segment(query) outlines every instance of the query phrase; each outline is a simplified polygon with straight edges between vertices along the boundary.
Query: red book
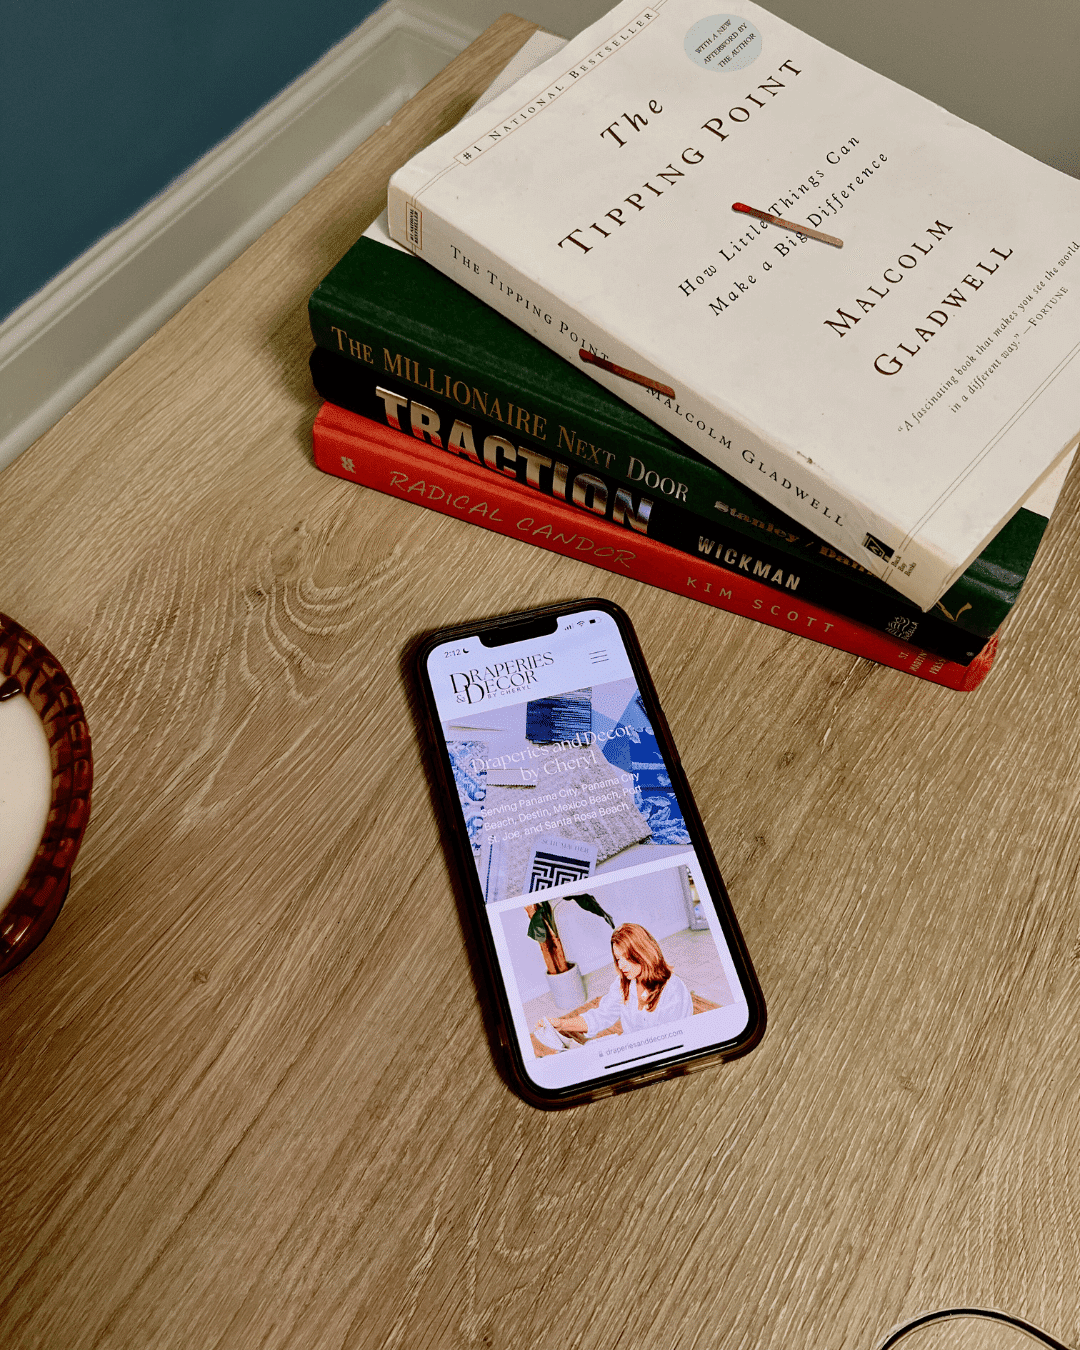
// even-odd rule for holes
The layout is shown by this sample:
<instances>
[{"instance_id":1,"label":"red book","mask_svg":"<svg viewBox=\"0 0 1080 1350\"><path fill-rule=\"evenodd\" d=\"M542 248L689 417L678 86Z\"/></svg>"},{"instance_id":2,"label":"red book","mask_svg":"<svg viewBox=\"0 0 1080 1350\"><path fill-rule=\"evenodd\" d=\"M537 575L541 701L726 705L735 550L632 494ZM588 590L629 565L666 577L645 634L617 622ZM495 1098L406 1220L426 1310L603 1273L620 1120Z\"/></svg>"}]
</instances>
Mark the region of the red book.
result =
<instances>
[{"instance_id":1,"label":"red book","mask_svg":"<svg viewBox=\"0 0 1080 1350\"><path fill-rule=\"evenodd\" d=\"M783 595L748 576L711 567L690 555L507 480L474 468L467 460L326 402L314 421L314 463L325 472L549 550L758 621L959 691L974 689L988 673L998 644L996 635L968 666L959 665L827 610Z\"/></svg>"}]
</instances>

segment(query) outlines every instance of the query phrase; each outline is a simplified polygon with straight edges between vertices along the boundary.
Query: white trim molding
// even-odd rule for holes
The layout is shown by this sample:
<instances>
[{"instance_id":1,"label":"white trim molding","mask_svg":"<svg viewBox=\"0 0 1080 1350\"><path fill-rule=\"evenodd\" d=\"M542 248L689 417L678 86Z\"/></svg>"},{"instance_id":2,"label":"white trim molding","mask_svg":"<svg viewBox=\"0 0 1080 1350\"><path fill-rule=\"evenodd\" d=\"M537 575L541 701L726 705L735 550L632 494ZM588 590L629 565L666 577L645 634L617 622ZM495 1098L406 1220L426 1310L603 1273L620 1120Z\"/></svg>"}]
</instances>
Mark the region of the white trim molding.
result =
<instances>
[{"instance_id":1,"label":"white trim molding","mask_svg":"<svg viewBox=\"0 0 1080 1350\"><path fill-rule=\"evenodd\" d=\"M0 469L5 467L376 129L483 30L482 17L456 18L412 0L390 0L297 80L132 217L86 251L0 324Z\"/></svg>"}]
</instances>

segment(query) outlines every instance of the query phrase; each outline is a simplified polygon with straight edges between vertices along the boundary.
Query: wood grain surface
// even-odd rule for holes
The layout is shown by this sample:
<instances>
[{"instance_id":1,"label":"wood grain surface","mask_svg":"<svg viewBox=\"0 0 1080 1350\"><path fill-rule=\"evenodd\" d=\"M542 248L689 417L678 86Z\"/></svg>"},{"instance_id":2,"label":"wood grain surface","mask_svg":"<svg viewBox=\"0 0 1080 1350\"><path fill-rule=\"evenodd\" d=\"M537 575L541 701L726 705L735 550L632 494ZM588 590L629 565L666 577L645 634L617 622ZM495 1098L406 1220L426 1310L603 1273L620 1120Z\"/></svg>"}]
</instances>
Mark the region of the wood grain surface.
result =
<instances>
[{"instance_id":1,"label":"wood grain surface","mask_svg":"<svg viewBox=\"0 0 1080 1350\"><path fill-rule=\"evenodd\" d=\"M474 1347L555 1350L870 1350L914 1312L956 1304L994 1305L1080 1345L1080 1110L1078 1106L1080 645L1076 630L1080 478L1072 478L988 681L960 695L322 475L311 464L306 295L379 209L390 172L472 100L533 28L504 18L189 304L0 478L0 603L62 660L82 696L95 742L94 809L67 903L47 941L0 985L0 1343L5 1349ZM593 593L616 599L634 619L766 993L770 1029L744 1060L566 1112L540 1113L511 1094L493 1060L421 754L403 653L420 633L448 623Z\"/></svg>"}]
</instances>

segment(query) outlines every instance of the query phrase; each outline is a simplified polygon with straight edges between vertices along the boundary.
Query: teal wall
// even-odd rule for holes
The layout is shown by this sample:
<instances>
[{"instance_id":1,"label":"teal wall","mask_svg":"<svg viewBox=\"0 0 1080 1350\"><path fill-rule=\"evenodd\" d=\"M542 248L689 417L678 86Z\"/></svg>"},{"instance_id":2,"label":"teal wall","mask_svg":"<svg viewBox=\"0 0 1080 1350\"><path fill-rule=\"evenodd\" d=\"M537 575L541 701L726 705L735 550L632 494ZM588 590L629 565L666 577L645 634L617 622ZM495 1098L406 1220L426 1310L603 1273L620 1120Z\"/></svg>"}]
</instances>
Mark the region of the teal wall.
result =
<instances>
[{"instance_id":1,"label":"teal wall","mask_svg":"<svg viewBox=\"0 0 1080 1350\"><path fill-rule=\"evenodd\" d=\"M376 10L376 0L85 0L0 0L0 319L109 230L122 222ZM1079 0L1031 0L1021 12L1010 0L907 0L897 7L860 0L763 0L766 7L818 37L1068 173L1080 173L1080 101L1075 97L1080 15ZM597 16L615 0L438 0L436 5L482 28L504 9L514 10L566 36Z\"/></svg>"},{"instance_id":2,"label":"teal wall","mask_svg":"<svg viewBox=\"0 0 1080 1350\"><path fill-rule=\"evenodd\" d=\"M91 4L62 0L49 4L4 0L0 25L0 319L108 231L122 222L279 92L378 7L378 0L96 0Z\"/></svg>"}]
</instances>

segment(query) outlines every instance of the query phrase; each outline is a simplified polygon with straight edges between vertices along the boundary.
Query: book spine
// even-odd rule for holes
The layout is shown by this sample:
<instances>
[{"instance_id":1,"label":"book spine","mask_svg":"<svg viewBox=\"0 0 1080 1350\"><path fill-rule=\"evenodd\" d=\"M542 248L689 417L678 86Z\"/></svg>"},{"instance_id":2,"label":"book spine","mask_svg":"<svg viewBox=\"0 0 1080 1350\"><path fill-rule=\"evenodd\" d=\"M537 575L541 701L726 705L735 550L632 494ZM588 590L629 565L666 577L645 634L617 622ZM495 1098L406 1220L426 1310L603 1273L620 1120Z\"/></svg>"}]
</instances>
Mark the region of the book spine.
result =
<instances>
[{"instance_id":1,"label":"book spine","mask_svg":"<svg viewBox=\"0 0 1080 1350\"><path fill-rule=\"evenodd\" d=\"M546 453L560 453L603 468L605 476L634 491L648 490L719 529L729 529L757 544L796 539L786 551L804 567L809 562L846 585L859 584L879 607L866 612L883 616L900 598L867 570L812 534L797 530L790 518L675 440L669 445L636 439L550 401L533 388L524 393L492 369L483 350L467 345L460 350L442 326L452 323L449 315L418 333L402 322L399 310L369 303L361 293L344 294L325 283L313 293L308 307L311 332L318 347L340 359L361 381L391 376L464 416L474 416L479 406L488 407L517 435L514 413L523 398ZM1024 576L979 557L935 605L930 616L951 623L980 640L968 646L980 647L1001 625L1017 599ZM1022 509L1004 528L1002 537L1043 532L1046 519ZM324 369L320 377L325 385L333 377L336 393L320 391L334 402L350 407L349 381ZM455 303L472 306L476 299L462 291ZM400 261L422 267L418 260L400 254ZM890 619L866 618L884 627ZM467 330L468 312L460 316ZM911 612L927 617L913 604Z\"/></svg>"},{"instance_id":2,"label":"book spine","mask_svg":"<svg viewBox=\"0 0 1080 1350\"><path fill-rule=\"evenodd\" d=\"M997 645L994 638L968 667L950 662L819 607L783 598L754 579L736 574L719 574L661 543L629 533L604 519L587 519L572 507L530 494L515 483L492 476L478 479L443 453L413 441L410 437L328 403L320 410L313 430L314 462L323 471L569 557L773 626L956 690L974 689L987 674Z\"/></svg>"},{"instance_id":3,"label":"book spine","mask_svg":"<svg viewBox=\"0 0 1080 1350\"><path fill-rule=\"evenodd\" d=\"M346 360L360 372L404 380L421 395L459 400L456 406L468 416L484 406L513 433L520 433L519 416L526 412L547 448L587 462L602 463L608 473L636 491L648 486L670 493L700 516L742 513L782 527L792 522L714 465L679 444L628 437L626 431L544 397L535 389L523 390L515 369L493 370L482 347L457 348L450 353L434 345L448 335L430 323L424 335L397 325L398 311L369 308L358 295L345 296L323 284L313 294L309 303L309 324L316 346ZM464 292L461 298L476 305L476 299ZM415 266L425 265L410 257Z\"/></svg>"},{"instance_id":4,"label":"book spine","mask_svg":"<svg viewBox=\"0 0 1080 1350\"><path fill-rule=\"evenodd\" d=\"M452 324L468 330L472 310L481 303L466 291L453 298L458 310L451 314L443 298L438 318L429 315L426 331L419 332L415 324L401 322L401 309L376 305L355 291L347 294L324 281L309 300L309 322L315 344L369 372L394 376L424 392L447 398L460 395L459 408L475 413L477 403L495 404L506 425L518 431L514 411L527 404L534 424L543 428L558 449L587 460L600 455L611 472L637 488L646 480L671 483L670 490L699 515L741 511L789 525L790 520L725 472L672 437L669 444L662 429L648 423L652 439L637 438L580 409L571 411L565 403L549 400L535 388L523 390L519 368L494 369L490 351L471 343L458 344L445 329ZM421 260L402 254L407 263L429 270Z\"/></svg>"},{"instance_id":5,"label":"book spine","mask_svg":"<svg viewBox=\"0 0 1080 1350\"><path fill-rule=\"evenodd\" d=\"M410 433L410 441L431 445L457 456L468 473L493 473L516 480L520 486L569 503L698 558L708 568L751 575L779 593L823 606L964 665L974 659L985 644L954 624L928 615L884 587L870 588L820 567L808 550L782 549L760 539L749 539L713 522L624 486L594 463L587 468L519 435L508 441L505 427L477 415L462 416L459 409L440 396L425 393L423 401L412 399L398 380L356 370L317 348L310 361L314 386L325 399L394 429Z\"/></svg>"},{"instance_id":6,"label":"book spine","mask_svg":"<svg viewBox=\"0 0 1080 1350\"><path fill-rule=\"evenodd\" d=\"M603 360L609 367L586 363L589 376L705 456L924 609L929 610L965 569L910 534L902 538L900 529L823 475L817 466L757 432L714 396L678 386L678 373L665 364L662 354L633 349L593 323L584 311L455 228L423 195L437 177L411 161L394 175L388 187L389 232L396 241L483 300L501 290L517 297L511 316L519 326L560 355L578 364L580 351ZM609 372L610 365L635 372L636 381Z\"/></svg>"}]
</instances>

